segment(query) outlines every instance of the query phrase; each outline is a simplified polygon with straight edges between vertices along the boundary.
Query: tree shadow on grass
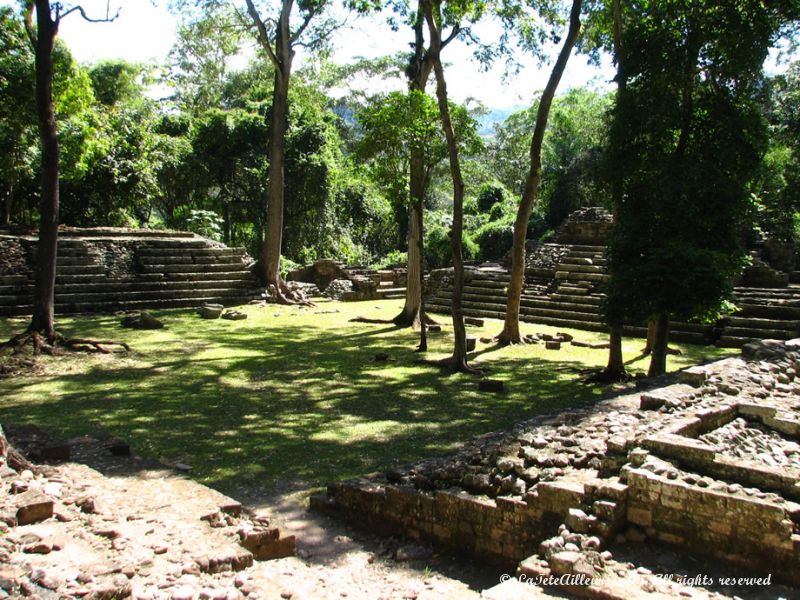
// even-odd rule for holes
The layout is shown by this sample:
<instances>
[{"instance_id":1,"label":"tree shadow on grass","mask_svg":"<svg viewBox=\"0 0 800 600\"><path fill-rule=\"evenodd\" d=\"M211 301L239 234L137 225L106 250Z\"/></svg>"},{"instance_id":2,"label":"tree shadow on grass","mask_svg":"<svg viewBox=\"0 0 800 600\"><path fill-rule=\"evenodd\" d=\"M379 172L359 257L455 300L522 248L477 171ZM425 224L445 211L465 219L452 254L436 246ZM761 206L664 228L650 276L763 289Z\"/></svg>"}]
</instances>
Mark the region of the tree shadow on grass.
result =
<instances>
[{"instance_id":1,"label":"tree shadow on grass","mask_svg":"<svg viewBox=\"0 0 800 600\"><path fill-rule=\"evenodd\" d=\"M487 395L479 392L474 377L459 375L443 378L438 372L412 364L416 357L408 341L416 336L397 335L396 328L352 328L333 332L312 327L278 326L257 331L190 322L184 331L174 331L184 352L146 349L133 364L97 364L83 372L67 373L41 384L42 390L25 390L30 382L3 382L10 396L24 395L23 401L5 402L0 407L1 420L38 423L67 436L103 428L126 440L141 454L193 465L193 475L225 492L241 484L289 479L317 485L449 452L475 435L507 427L535 413L567 407L594 393L568 378L568 373L584 366L508 357L485 363L494 374L509 378L509 394ZM376 351L387 352L395 361L375 363Z\"/></svg>"}]
</instances>

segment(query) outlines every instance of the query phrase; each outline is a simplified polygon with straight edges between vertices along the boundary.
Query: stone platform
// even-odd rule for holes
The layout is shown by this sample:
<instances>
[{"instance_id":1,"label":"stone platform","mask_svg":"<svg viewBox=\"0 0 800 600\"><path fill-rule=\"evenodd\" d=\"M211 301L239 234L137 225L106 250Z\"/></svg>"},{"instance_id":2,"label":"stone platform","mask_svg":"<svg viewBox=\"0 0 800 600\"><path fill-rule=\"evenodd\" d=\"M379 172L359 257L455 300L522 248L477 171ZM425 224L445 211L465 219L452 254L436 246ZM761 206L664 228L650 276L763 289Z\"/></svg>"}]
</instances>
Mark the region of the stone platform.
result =
<instances>
[{"instance_id":1,"label":"stone platform","mask_svg":"<svg viewBox=\"0 0 800 600\"><path fill-rule=\"evenodd\" d=\"M524 286L521 299L520 318L524 321L594 331L607 331L608 327L603 323L601 307L604 297L602 286L608 279L606 242L611 226L610 215L601 209L587 208L572 214L557 232L553 242L531 247L527 254ZM791 275L775 271L754 255L752 265L746 270L734 292L734 302L739 310L713 323L670 322L670 336L672 340L698 344L713 344L724 347L740 347L752 339L791 339L800 335L800 285L789 282ZM466 267L463 302L465 314L472 317L504 318L510 272L499 265L485 267ZM452 294L452 269L432 273L432 292L425 305L432 312L450 313ZM625 335L646 336L646 326L626 326Z\"/></svg>"},{"instance_id":2,"label":"stone platform","mask_svg":"<svg viewBox=\"0 0 800 600\"><path fill-rule=\"evenodd\" d=\"M443 546L516 569L519 580L551 581L567 575L574 576L565 589L575 595L597 598L710 597L721 584L689 586L666 573L653 572L629 558L617 561L616 554L635 557L640 543L731 565L727 571L787 585L777 596L756 594L754 588L733 588L730 594L748 598L799 597L800 571L800 378L800 340L746 343L741 356L685 370L647 390L609 398L594 405L520 423L512 432L492 434L471 441L457 455L329 487L327 494L312 498L312 507L385 532L434 541Z\"/></svg>"},{"instance_id":3,"label":"stone platform","mask_svg":"<svg viewBox=\"0 0 800 600\"><path fill-rule=\"evenodd\" d=\"M253 260L240 248L229 248L191 233L184 232L105 228L89 229L63 228L59 236L55 298L55 311L60 314L160 308L195 307L206 303L241 304L258 297L259 284L252 271ZM32 310L33 280L36 257L36 237L0 233L0 316L27 315Z\"/></svg>"}]
</instances>

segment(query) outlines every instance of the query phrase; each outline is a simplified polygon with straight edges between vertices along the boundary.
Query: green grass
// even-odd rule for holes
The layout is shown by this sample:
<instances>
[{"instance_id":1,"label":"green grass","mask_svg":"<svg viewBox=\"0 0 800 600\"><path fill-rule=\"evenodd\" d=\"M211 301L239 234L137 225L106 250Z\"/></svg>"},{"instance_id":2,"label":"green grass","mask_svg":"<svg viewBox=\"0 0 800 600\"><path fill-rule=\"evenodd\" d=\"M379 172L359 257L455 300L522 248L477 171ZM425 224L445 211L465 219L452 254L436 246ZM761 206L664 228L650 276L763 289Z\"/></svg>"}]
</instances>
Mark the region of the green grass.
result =
<instances>
[{"instance_id":1,"label":"green grass","mask_svg":"<svg viewBox=\"0 0 800 600\"><path fill-rule=\"evenodd\" d=\"M504 428L532 415L598 399L604 390L581 383L583 369L604 366L607 352L565 345L561 351L547 351L540 345L497 349L480 343L473 364L489 369L489 376L507 381L506 394L480 393L474 375L448 375L434 368L414 364L417 334L385 325L348 323L356 315L385 319L399 312L401 300L357 303L323 303L314 308L247 306L248 321L202 320L190 310L157 311L153 314L165 322L167 329L141 332L121 329L118 316L60 318L59 329L67 335L114 339L129 342L135 351L130 356L65 355L56 358L42 357L38 374L0 379L0 422L35 423L65 437L105 430L130 442L135 452L144 456L191 464L196 478L230 494L239 486L257 483L268 488L279 482L309 487L448 452L475 435ZM668 360L671 370L731 353L708 347L680 346L684 355ZM447 356L451 342L449 317L439 316L445 333L431 335L431 358ZM25 327L25 320L0 320L0 335L4 338ZM494 335L500 331L500 321L488 321L484 329L469 328L477 337ZM626 360L637 356L643 340L632 339L625 342ZM523 332L556 332L557 328L523 323ZM600 341L604 335L570 330L579 340ZM377 352L387 352L393 360L379 364L372 359ZM646 359L630 365L634 373L646 369Z\"/></svg>"}]
</instances>

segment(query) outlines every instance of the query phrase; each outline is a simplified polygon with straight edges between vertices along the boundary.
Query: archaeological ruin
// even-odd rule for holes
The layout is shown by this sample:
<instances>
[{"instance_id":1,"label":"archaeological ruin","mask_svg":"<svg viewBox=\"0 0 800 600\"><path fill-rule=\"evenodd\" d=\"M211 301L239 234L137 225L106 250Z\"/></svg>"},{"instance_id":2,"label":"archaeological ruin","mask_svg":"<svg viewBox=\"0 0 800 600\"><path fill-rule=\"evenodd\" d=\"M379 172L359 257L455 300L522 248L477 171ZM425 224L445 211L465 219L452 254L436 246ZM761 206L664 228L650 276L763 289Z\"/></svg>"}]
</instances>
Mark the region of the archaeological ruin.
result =
<instances>
[{"instance_id":1,"label":"archaeological ruin","mask_svg":"<svg viewBox=\"0 0 800 600\"><path fill-rule=\"evenodd\" d=\"M800 584L800 379L800 340L771 340L745 343L741 356L683 370L678 381L662 383L653 388L606 399L595 405L541 416L519 424L513 431L481 436L453 456L330 486L326 494L312 497L313 508L386 532L423 539L509 567L518 577L503 583L486 598L511 598L522 581L549 582L581 597L615 599L696 596L692 585L648 569L634 558L646 542L651 550L664 548L722 561L758 579L770 577L772 583Z\"/></svg>"},{"instance_id":2,"label":"archaeological ruin","mask_svg":"<svg viewBox=\"0 0 800 600\"><path fill-rule=\"evenodd\" d=\"M520 318L525 321L592 331L606 331L601 318L602 284L608 277L605 255L607 239L612 225L610 213L600 208L585 208L575 212L562 224L551 242L530 247L527 256L526 278L521 301ZM765 243L752 252L752 264L745 270L735 288L735 304L739 310L712 323L671 323L670 339L697 344L713 344L725 347L738 347L752 339L792 339L800 334L800 271L796 271L793 254L780 253L774 244ZM465 272L464 309L466 315L501 319L505 316L506 290L511 275L502 265L472 265ZM448 314L452 292L451 271L441 270L432 274L432 296L427 302L427 309ZM647 332L643 326L626 328L626 335L644 336Z\"/></svg>"}]
</instances>

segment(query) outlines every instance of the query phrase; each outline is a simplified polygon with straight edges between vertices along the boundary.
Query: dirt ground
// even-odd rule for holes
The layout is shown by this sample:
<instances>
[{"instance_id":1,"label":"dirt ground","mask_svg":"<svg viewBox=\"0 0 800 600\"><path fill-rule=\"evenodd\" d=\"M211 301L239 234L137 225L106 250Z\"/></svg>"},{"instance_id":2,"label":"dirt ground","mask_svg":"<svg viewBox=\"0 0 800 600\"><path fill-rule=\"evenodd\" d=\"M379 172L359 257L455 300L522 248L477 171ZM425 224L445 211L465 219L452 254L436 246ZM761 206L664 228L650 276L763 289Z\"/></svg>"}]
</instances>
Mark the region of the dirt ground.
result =
<instances>
[{"instance_id":1,"label":"dirt ground","mask_svg":"<svg viewBox=\"0 0 800 600\"><path fill-rule=\"evenodd\" d=\"M0 528L0 597L79 598L255 598L331 599L478 598L481 590L495 586L504 570L441 554L430 546L353 530L339 522L307 510L306 493L280 493L252 488L235 500L196 483L183 474L133 456L113 456L112 451L125 453L125 446L114 440L85 437L69 440L73 452L70 461L31 472L2 469L0 515ZM280 539L297 538L294 556L249 563L247 551L240 545L240 531L268 525L280 529ZM30 524L14 525L15 508L33 492L53 502L53 516ZM36 447L47 447L46 435L34 428L10 429L9 439L22 450L37 456ZM238 515L239 500L248 508Z\"/></svg>"}]
</instances>

